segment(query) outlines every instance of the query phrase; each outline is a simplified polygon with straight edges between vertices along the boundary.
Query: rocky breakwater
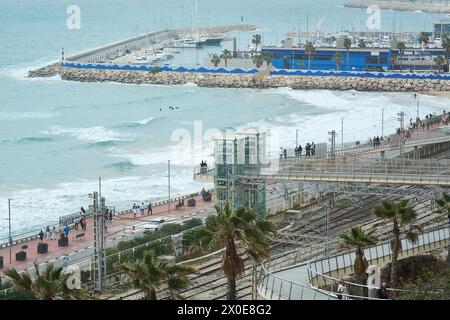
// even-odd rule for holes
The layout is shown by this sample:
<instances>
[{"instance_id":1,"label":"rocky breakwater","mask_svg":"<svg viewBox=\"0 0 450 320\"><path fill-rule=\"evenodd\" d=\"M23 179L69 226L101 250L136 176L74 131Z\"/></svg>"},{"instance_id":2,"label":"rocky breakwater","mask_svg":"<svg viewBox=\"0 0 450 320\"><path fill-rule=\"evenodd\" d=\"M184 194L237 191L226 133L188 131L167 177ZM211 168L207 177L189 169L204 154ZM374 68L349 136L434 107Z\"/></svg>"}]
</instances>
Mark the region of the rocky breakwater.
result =
<instances>
[{"instance_id":1,"label":"rocky breakwater","mask_svg":"<svg viewBox=\"0 0 450 320\"><path fill-rule=\"evenodd\" d=\"M160 72L156 73L137 71L103 70L87 69L61 68L60 73L63 80L86 82L114 82L132 84L184 85L183 84L193 83L201 87L246 88L272 88L287 87L295 89L317 89L340 90L375 91L410 92L450 91L450 80L428 79L400 79L349 77L341 77L331 76L327 77L309 76L268 76L256 81L254 75L248 74L195 73L185 72L181 73L175 72Z\"/></svg>"},{"instance_id":2,"label":"rocky breakwater","mask_svg":"<svg viewBox=\"0 0 450 320\"><path fill-rule=\"evenodd\" d=\"M59 63L56 63L43 67L35 70L29 71L28 76L30 78L38 78L38 77L42 78L46 78L55 76L59 74L61 68Z\"/></svg>"}]
</instances>

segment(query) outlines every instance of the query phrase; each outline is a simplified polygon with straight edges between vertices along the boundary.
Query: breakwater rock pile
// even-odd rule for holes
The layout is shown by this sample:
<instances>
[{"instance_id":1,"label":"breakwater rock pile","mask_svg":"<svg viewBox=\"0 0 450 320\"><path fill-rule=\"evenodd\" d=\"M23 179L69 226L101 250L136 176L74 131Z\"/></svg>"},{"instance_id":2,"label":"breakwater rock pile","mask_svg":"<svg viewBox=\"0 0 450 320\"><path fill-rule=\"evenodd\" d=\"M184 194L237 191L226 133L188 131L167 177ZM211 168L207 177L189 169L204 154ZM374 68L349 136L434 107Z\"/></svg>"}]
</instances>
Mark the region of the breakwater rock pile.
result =
<instances>
[{"instance_id":1,"label":"breakwater rock pile","mask_svg":"<svg viewBox=\"0 0 450 320\"><path fill-rule=\"evenodd\" d=\"M31 78L36 78L40 77L41 78L45 78L52 77L57 75L61 73L61 68L59 63L53 63L55 64L48 65L44 67L34 70L33 70L28 73L28 77Z\"/></svg>"},{"instance_id":2,"label":"breakwater rock pile","mask_svg":"<svg viewBox=\"0 0 450 320\"><path fill-rule=\"evenodd\" d=\"M190 72L161 72L155 73L140 71L106 70L67 68L60 68L60 75L63 80L83 82L114 82L132 84L182 85L192 83L202 87L243 88L272 88L287 87L295 89L318 89L341 90L374 91L411 92L450 91L450 80L432 79L412 79L345 77L330 76L326 77L314 76L296 76L272 75L256 81L253 74L196 73Z\"/></svg>"},{"instance_id":3,"label":"breakwater rock pile","mask_svg":"<svg viewBox=\"0 0 450 320\"><path fill-rule=\"evenodd\" d=\"M443 14L450 13L450 5L445 1L435 2L429 1L425 3L417 1L413 2L409 0L393 0L350 0L343 4L346 7L357 8L361 8L365 9L373 5L377 6L381 9L393 10L400 11L421 11L426 13L430 13Z\"/></svg>"}]
</instances>

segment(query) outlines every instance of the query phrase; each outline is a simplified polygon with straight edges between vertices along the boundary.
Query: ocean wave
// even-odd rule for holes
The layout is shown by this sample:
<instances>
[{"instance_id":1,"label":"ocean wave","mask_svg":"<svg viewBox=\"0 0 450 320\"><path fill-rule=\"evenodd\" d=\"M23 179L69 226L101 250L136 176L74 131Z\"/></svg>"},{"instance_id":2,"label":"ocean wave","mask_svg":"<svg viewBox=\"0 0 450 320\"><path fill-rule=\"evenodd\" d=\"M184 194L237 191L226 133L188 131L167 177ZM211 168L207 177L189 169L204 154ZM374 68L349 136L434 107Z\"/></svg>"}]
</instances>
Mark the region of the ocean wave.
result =
<instances>
[{"instance_id":1,"label":"ocean wave","mask_svg":"<svg viewBox=\"0 0 450 320\"><path fill-rule=\"evenodd\" d=\"M87 128L70 128L66 129L58 126L54 126L50 128L50 131L44 131L45 134L58 135L68 135L73 137L80 141L87 142L96 143L119 142L130 142L134 141L134 137L130 134L125 134L105 128L106 127L99 126Z\"/></svg>"},{"instance_id":2,"label":"ocean wave","mask_svg":"<svg viewBox=\"0 0 450 320\"><path fill-rule=\"evenodd\" d=\"M113 168L123 170L130 170L136 167L138 167L130 161L124 161L122 162L118 162L108 165L104 166L107 168Z\"/></svg>"},{"instance_id":3,"label":"ocean wave","mask_svg":"<svg viewBox=\"0 0 450 320\"><path fill-rule=\"evenodd\" d=\"M1 142L6 143L31 143L38 142L36 143L43 142L51 142L56 140L50 137L19 137L21 138L17 138L9 140L4 140Z\"/></svg>"},{"instance_id":4,"label":"ocean wave","mask_svg":"<svg viewBox=\"0 0 450 320\"><path fill-rule=\"evenodd\" d=\"M43 111L25 112L16 112L0 111L0 120L7 121L14 120L35 119L48 119L60 116L60 113L54 112Z\"/></svg>"},{"instance_id":5,"label":"ocean wave","mask_svg":"<svg viewBox=\"0 0 450 320\"><path fill-rule=\"evenodd\" d=\"M125 127L132 128L142 126L146 126L158 118L152 116L151 117L141 120L129 122L119 125L119 127Z\"/></svg>"}]
</instances>

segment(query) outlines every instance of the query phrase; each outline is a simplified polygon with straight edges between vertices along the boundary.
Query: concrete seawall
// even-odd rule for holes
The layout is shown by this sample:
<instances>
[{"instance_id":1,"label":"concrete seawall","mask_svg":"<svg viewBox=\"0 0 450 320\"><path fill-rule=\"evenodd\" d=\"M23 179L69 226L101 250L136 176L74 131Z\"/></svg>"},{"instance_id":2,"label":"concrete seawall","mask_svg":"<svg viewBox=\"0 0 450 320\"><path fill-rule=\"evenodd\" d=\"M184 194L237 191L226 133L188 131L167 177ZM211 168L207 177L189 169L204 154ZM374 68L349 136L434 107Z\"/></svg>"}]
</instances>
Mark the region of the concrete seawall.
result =
<instances>
[{"instance_id":1,"label":"concrete seawall","mask_svg":"<svg viewBox=\"0 0 450 320\"><path fill-rule=\"evenodd\" d=\"M161 72L153 74L149 72L137 71L111 70L82 69L74 68L60 68L59 72L63 80L83 82L113 82L133 84L184 85L182 84L193 83L201 87L246 88L272 88L287 87L295 89L320 89L341 90L407 92L450 91L450 80L426 79L368 78L352 77L340 77L294 76L272 75L256 81L254 79L254 75L250 74L195 73L191 72Z\"/></svg>"}]
</instances>

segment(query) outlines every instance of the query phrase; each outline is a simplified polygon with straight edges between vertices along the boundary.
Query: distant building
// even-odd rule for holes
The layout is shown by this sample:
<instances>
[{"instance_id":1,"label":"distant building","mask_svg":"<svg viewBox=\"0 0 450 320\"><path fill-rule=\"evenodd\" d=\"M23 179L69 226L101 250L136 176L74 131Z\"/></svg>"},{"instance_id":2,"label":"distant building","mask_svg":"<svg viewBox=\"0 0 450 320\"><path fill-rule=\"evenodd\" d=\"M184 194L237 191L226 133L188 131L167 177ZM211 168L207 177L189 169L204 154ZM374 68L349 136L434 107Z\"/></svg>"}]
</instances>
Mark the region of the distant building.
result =
<instances>
[{"instance_id":1,"label":"distant building","mask_svg":"<svg viewBox=\"0 0 450 320\"><path fill-rule=\"evenodd\" d=\"M417 49L409 48L401 55L398 50L387 48L350 48L348 56L348 71L369 71L414 70L412 71L436 70L435 59L438 56L445 56L445 49L433 48ZM272 64L276 69L319 70L326 71L337 70L336 55L340 53L340 57L339 71L347 71L347 53L346 49L332 48L315 48L316 52L311 58L310 67L309 65L308 56L304 49L296 47L294 48L262 47L262 53L269 53L272 57Z\"/></svg>"},{"instance_id":2,"label":"distant building","mask_svg":"<svg viewBox=\"0 0 450 320\"><path fill-rule=\"evenodd\" d=\"M437 38L443 39L448 36L450 37L450 20L441 20L434 23L434 36L435 40Z\"/></svg>"}]
</instances>

